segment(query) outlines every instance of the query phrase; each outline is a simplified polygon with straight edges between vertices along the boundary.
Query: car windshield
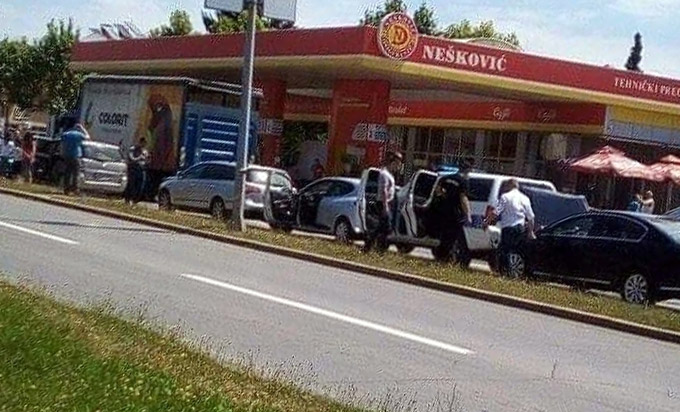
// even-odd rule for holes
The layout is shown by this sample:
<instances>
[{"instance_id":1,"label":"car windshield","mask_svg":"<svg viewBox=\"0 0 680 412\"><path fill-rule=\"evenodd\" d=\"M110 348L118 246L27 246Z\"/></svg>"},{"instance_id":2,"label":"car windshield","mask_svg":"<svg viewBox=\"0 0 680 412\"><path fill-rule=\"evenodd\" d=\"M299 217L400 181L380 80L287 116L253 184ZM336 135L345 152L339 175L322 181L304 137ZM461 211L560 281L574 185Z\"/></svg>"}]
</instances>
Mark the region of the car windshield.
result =
<instances>
[{"instance_id":1,"label":"car windshield","mask_svg":"<svg viewBox=\"0 0 680 412\"><path fill-rule=\"evenodd\" d=\"M248 183L260 184L264 185L267 184L267 180L270 172L263 170L252 170L248 172L247 179ZM291 185L289 181L282 175L278 173L274 173L272 177L271 184L274 187L290 187Z\"/></svg>"},{"instance_id":2,"label":"car windshield","mask_svg":"<svg viewBox=\"0 0 680 412\"><path fill-rule=\"evenodd\" d=\"M93 159L104 162L122 162L122 157L118 149L118 148L110 146L84 145L83 148L83 154L85 158Z\"/></svg>"}]
</instances>

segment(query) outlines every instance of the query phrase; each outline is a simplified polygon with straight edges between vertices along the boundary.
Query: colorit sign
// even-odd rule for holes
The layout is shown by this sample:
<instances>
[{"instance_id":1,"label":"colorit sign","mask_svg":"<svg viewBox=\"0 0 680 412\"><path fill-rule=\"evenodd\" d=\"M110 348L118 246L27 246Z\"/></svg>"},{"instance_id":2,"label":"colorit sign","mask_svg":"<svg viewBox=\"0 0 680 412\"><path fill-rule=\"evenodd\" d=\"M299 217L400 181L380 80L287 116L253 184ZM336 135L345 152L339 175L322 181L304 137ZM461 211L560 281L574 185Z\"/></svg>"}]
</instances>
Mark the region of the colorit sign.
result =
<instances>
[{"instance_id":1,"label":"colorit sign","mask_svg":"<svg viewBox=\"0 0 680 412\"><path fill-rule=\"evenodd\" d=\"M383 55L392 59L399 60L404 60L409 58L416 50L418 43L418 29L413 19L405 13L398 12L387 15L383 18L378 29L378 45Z\"/></svg>"}]
</instances>

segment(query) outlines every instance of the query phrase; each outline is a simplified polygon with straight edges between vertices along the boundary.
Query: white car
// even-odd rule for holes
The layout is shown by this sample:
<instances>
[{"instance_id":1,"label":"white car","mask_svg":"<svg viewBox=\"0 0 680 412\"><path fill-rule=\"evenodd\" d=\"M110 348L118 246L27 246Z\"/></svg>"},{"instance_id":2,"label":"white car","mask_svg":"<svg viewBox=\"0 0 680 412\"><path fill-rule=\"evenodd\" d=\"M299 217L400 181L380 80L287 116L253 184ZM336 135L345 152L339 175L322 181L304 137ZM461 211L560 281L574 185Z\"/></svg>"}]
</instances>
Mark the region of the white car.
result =
<instances>
[{"instance_id":1,"label":"white car","mask_svg":"<svg viewBox=\"0 0 680 412\"><path fill-rule=\"evenodd\" d=\"M159 188L158 204L161 209L170 210L175 208L204 211L208 211L217 219L225 219L233 208L236 171L236 163L221 161L209 161L196 164L163 181ZM246 169L245 208L246 213L262 213L263 205L264 185L269 172L273 170L286 176L286 172L282 170L256 166L251 166ZM264 174L264 183L261 179Z\"/></svg>"},{"instance_id":2,"label":"white car","mask_svg":"<svg viewBox=\"0 0 680 412\"><path fill-rule=\"evenodd\" d=\"M99 142L85 141L83 144L83 155L80 161L81 165L80 167L79 186L80 190L119 195L123 193L127 185L127 166L123 159L117 146Z\"/></svg>"},{"instance_id":3,"label":"white car","mask_svg":"<svg viewBox=\"0 0 680 412\"><path fill-rule=\"evenodd\" d=\"M398 211L395 221L395 230L388 239L390 243L397 245L401 252L410 252L415 247L425 247L431 249L437 260L450 260L458 257L458 245L454 245L452 250L443 250L439 239L431 237L423 214L434 195L435 189L442 178L453 175L453 172L436 172L420 170L411 179L397 194L397 205ZM491 231L484 228L484 219L497 203L502 184L511 178L515 178L520 182L520 186L556 191L555 187L551 182L510 176L475 172L468 173L469 189L468 197L470 201L472 217L472 224L464 228L467 245L471 257L492 260L493 245ZM379 169L369 169L364 172L359 199L360 211L364 232L367 226L366 213L375 199ZM466 264L470 262L460 262Z\"/></svg>"}]
</instances>

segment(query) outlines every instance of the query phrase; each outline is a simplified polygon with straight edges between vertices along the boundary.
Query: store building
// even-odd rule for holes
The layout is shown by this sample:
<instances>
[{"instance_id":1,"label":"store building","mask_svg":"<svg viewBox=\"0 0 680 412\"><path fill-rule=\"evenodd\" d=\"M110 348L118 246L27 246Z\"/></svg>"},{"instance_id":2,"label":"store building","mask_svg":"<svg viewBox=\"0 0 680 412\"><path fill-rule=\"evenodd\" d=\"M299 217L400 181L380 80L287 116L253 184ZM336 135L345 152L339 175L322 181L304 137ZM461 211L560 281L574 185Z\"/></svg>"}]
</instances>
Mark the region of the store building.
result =
<instances>
[{"instance_id":1,"label":"store building","mask_svg":"<svg viewBox=\"0 0 680 412\"><path fill-rule=\"evenodd\" d=\"M651 162L680 148L680 81L638 73L565 61L497 47L418 35L412 20L401 13L387 17L380 27L351 27L260 32L257 36L255 75L265 97L261 110L262 163L274 163L281 157L282 137L287 124L304 122L328 124L327 169L338 172L348 169L346 162L358 167L379 164L387 148L398 147L406 154L409 170L468 159L478 168L512 174L559 179L561 160L585 154L609 140L619 141L638 160ZM79 71L113 74L179 75L239 82L242 58L243 35L200 35L190 36L78 43L73 52L73 67ZM575 179L562 172L560 186L575 187Z\"/></svg>"}]
</instances>

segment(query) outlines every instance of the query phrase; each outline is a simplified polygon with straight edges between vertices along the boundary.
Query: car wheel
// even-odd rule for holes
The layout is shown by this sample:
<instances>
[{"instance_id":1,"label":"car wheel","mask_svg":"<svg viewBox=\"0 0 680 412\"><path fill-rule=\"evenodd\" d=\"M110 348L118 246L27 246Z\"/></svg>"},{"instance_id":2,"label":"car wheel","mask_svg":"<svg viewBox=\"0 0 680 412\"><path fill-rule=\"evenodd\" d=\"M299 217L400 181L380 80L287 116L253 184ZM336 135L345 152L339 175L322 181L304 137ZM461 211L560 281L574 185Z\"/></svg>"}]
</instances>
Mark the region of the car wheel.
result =
<instances>
[{"instance_id":1,"label":"car wheel","mask_svg":"<svg viewBox=\"0 0 680 412\"><path fill-rule=\"evenodd\" d=\"M344 218L340 218L336 224L334 229L334 233L336 240L344 244L348 244L352 242L352 229L350 223Z\"/></svg>"},{"instance_id":2,"label":"car wheel","mask_svg":"<svg viewBox=\"0 0 680 412\"><path fill-rule=\"evenodd\" d=\"M158 199L158 205L160 210L169 211L175 210L172 204L171 197L170 193L166 190L162 190L159 194Z\"/></svg>"},{"instance_id":3,"label":"car wheel","mask_svg":"<svg viewBox=\"0 0 680 412\"><path fill-rule=\"evenodd\" d=\"M520 278L524 276L526 272L526 263L524 258L522 254L514 252L508 255L508 260L509 266L507 270L507 276L515 279Z\"/></svg>"},{"instance_id":4,"label":"car wheel","mask_svg":"<svg viewBox=\"0 0 680 412\"><path fill-rule=\"evenodd\" d=\"M627 302L635 304L640 304L653 303L652 285L646 276L640 273L636 273L629 276L623 281L621 293L624 300Z\"/></svg>"},{"instance_id":5,"label":"car wheel","mask_svg":"<svg viewBox=\"0 0 680 412\"><path fill-rule=\"evenodd\" d=\"M214 219L222 221L227 219L228 215L224 202L219 198L215 198L212 203L210 210L211 210L211 214Z\"/></svg>"},{"instance_id":6,"label":"car wheel","mask_svg":"<svg viewBox=\"0 0 680 412\"><path fill-rule=\"evenodd\" d=\"M415 246L404 244L398 244L397 247L399 253L403 255L407 255L414 251L415 247Z\"/></svg>"}]
</instances>

